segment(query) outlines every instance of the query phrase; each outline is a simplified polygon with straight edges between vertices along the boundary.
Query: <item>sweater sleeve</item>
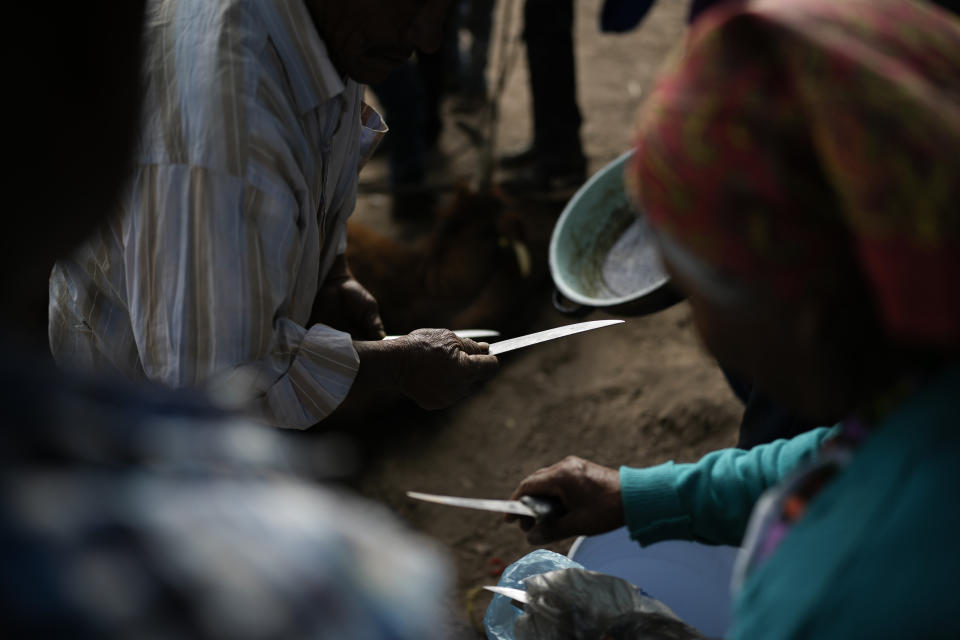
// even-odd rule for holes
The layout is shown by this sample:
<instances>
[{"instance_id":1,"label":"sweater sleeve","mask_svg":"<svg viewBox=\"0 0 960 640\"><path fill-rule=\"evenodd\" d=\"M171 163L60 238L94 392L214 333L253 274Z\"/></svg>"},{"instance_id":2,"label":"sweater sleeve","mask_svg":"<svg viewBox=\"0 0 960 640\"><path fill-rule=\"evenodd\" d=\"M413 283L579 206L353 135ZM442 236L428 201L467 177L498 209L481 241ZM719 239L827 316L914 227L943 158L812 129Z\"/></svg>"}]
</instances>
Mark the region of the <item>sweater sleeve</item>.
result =
<instances>
[{"instance_id":1,"label":"sweater sleeve","mask_svg":"<svg viewBox=\"0 0 960 640\"><path fill-rule=\"evenodd\" d=\"M739 545L755 502L765 490L774 485L814 453L826 439L836 433L837 427L821 427L787 440L780 440L748 450L726 449L708 454L696 463L676 464L671 461L661 465L644 469L621 467L620 472L622 499L626 521L631 537L643 546L668 539L689 539L715 544Z\"/></svg>"}]
</instances>

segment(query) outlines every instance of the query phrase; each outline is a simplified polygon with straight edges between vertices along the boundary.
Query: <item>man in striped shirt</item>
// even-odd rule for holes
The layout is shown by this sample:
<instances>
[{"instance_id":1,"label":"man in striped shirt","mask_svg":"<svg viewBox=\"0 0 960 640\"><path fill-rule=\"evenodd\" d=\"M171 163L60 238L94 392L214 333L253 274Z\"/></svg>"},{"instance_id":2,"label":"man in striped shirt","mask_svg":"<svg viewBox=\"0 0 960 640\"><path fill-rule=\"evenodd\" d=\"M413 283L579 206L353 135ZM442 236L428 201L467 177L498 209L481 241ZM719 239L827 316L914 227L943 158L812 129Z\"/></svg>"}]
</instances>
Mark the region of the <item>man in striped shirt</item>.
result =
<instances>
[{"instance_id":1,"label":"man in striped shirt","mask_svg":"<svg viewBox=\"0 0 960 640\"><path fill-rule=\"evenodd\" d=\"M325 418L347 399L358 403L373 395L398 391L428 408L446 406L497 369L497 360L481 345L444 330L421 330L385 343L375 300L352 276L344 260L346 220L356 204L358 171L385 128L374 111L362 103L362 83L380 80L415 51L437 49L447 0L150 0L146 22L145 99L137 167L111 223L102 227L69 259L58 262L51 277L49 338L53 354L61 364L162 382L173 387L203 387L244 406L276 426L306 428Z\"/></svg>"}]
</instances>

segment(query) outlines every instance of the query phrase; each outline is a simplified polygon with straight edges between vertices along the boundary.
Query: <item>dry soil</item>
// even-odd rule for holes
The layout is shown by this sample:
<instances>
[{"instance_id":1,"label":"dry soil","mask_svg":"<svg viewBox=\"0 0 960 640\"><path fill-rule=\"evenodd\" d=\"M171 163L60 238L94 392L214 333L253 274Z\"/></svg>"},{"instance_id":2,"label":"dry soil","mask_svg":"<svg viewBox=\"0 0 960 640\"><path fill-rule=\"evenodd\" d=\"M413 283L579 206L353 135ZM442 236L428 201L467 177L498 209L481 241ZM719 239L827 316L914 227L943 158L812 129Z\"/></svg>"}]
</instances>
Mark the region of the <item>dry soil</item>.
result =
<instances>
[{"instance_id":1,"label":"dry soil","mask_svg":"<svg viewBox=\"0 0 960 640\"><path fill-rule=\"evenodd\" d=\"M414 412L380 427L381 445L358 483L362 493L387 505L414 528L431 537L450 552L456 569L456 592L450 595L449 638L482 638L476 626L490 598L472 593L478 586L495 583L497 569L532 550L518 528L502 523L498 515L412 503L403 496L406 489L478 497L507 497L524 475L573 453L607 465L646 466L669 460L687 461L734 442L741 410L712 359L704 352L695 336L688 307L682 304L650 317L628 319L627 324L502 356L500 375L450 410L431 414ZM660 2L640 28L626 35L605 35L598 33L599 0L580 0L577 4L576 37L580 103L584 116L582 135L593 172L628 148L635 112L666 54L683 36L686 2ZM530 120L526 70L521 57L503 97L498 145L501 150L522 147L528 140ZM446 165L455 175L469 176L477 163L464 136L450 126L441 141ZM369 192L361 197L356 218L391 229L387 197ZM544 294L533 330L571 322L551 308L549 297ZM384 179L383 160L377 160L362 175L363 184L376 184ZM565 552L570 540L550 547ZM590 319L607 317L597 312Z\"/></svg>"}]
</instances>

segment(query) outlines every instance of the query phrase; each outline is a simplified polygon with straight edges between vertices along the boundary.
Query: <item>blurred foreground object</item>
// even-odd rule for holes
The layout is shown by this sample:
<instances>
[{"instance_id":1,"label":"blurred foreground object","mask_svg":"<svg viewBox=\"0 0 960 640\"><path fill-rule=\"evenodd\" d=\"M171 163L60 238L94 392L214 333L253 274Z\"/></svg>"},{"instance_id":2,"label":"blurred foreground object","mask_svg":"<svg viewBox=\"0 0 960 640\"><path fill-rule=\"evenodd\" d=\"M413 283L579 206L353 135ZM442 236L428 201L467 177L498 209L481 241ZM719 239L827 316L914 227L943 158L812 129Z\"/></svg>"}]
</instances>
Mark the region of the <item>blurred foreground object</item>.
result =
<instances>
[{"instance_id":1,"label":"blurred foreground object","mask_svg":"<svg viewBox=\"0 0 960 640\"><path fill-rule=\"evenodd\" d=\"M279 433L213 409L202 396L88 381L57 372L8 367L0 365L0 386L7 409L0 435L0 549L0 617L13 637L140 638L161 632L169 637L254 639L311 637L331 639L442 638L440 600L448 584L446 560L379 507L316 483L305 459L302 443L289 441Z\"/></svg>"},{"instance_id":2,"label":"blurred foreground object","mask_svg":"<svg viewBox=\"0 0 960 640\"><path fill-rule=\"evenodd\" d=\"M446 562L422 542L408 536L390 516L363 502L315 484L316 477L344 470L344 449L292 450L279 434L214 408L205 396L54 370L50 357L28 341L30 332L44 333L45 321L29 326L35 299L45 298L50 267L106 219L129 171L141 93L139 53L145 2L121 0L101 3L23 3L24 25L44 27L42 35L29 28L30 54L13 66L14 83L27 99L10 102L17 109L9 151L16 157L13 198L3 209L15 226L3 237L16 241L12 250L0 252L4 305L0 314L0 612L4 638L313 638L404 639L439 638L437 602L446 587Z\"/></svg>"}]
</instances>

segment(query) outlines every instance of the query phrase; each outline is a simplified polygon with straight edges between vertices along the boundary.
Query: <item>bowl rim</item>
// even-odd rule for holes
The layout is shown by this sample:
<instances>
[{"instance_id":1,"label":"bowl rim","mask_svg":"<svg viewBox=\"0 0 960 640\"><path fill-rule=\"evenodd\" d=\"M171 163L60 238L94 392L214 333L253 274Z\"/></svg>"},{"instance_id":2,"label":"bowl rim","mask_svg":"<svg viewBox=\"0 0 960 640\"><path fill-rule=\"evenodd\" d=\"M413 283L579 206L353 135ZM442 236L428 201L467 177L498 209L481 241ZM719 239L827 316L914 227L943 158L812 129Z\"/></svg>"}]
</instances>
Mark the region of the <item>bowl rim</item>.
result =
<instances>
[{"instance_id":1,"label":"bowl rim","mask_svg":"<svg viewBox=\"0 0 960 640\"><path fill-rule=\"evenodd\" d=\"M598 298L585 295L573 289L559 276L558 255L561 231L566 225L567 219L573 215L573 210L583 198L598 182L608 179L610 173L618 170L622 173L627 162L634 155L634 149L631 148L607 164L593 175L578 189L565 206L554 226L549 247L549 268L554 285L563 296L573 302L581 305L600 308L611 307L627 303L635 302L653 293L669 282L669 277L665 276L663 281L637 292L624 296L604 298Z\"/></svg>"}]
</instances>

